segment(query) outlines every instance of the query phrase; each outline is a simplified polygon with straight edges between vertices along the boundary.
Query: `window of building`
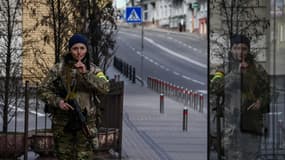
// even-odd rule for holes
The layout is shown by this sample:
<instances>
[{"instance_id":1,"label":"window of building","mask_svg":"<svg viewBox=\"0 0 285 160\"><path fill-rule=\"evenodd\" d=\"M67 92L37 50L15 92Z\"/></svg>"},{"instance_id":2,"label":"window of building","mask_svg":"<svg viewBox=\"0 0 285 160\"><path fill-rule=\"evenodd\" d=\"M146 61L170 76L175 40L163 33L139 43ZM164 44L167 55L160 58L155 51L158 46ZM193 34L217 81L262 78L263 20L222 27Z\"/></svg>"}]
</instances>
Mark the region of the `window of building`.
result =
<instances>
[{"instance_id":1,"label":"window of building","mask_svg":"<svg viewBox=\"0 0 285 160\"><path fill-rule=\"evenodd\" d=\"M284 28L284 24L281 24L280 27L280 42L284 42L285 40L285 35Z\"/></svg>"},{"instance_id":2,"label":"window of building","mask_svg":"<svg viewBox=\"0 0 285 160\"><path fill-rule=\"evenodd\" d=\"M148 10L148 6L149 5L145 4L144 3L143 8L145 11Z\"/></svg>"},{"instance_id":3,"label":"window of building","mask_svg":"<svg viewBox=\"0 0 285 160\"><path fill-rule=\"evenodd\" d=\"M144 12L144 20L147 20L148 18L148 13L146 12Z\"/></svg>"}]
</instances>

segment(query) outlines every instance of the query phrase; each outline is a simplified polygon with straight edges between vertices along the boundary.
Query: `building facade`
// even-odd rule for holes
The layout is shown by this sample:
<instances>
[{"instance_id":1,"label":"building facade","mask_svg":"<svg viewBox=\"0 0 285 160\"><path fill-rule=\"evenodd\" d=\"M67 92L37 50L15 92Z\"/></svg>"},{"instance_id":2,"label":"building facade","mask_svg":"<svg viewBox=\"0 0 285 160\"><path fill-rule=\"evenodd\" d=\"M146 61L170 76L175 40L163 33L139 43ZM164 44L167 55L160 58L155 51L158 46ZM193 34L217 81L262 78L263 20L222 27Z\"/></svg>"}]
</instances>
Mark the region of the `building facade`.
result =
<instances>
[{"instance_id":1,"label":"building facade","mask_svg":"<svg viewBox=\"0 0 285 160\"><path fill-rule=\"evenodd\" d=\"M180 26L182 26L182 31L194 32L205 35L207 34L207 14L208 6L206 0L186 0L176 3L172 1L160 0L143 0L139 1L134 1L134 5L141 6L143 10L143 19L145 25L152 25L158 27L173 29L179 29ZM132 6L132 1L128 1L126 6Z\"/></svg>"},{"instance_id":2,"label":"building facade","mask_svg":"<svg viewBox=\"0 0 285 160\"><path fill-rule=\"evenodd\" d=\"M53 39L47 38L53 34L52 30L44 19L47 19L50 15L49 9L48 7L49 5L39 1L35 0L24 0L23 7L23 17L22 15L23 23L22 29L23 31L23 54L22 65L23 63L22 72L24 81L28 80L32 82L38 82L44 77L48 70L54 63L55 58L54 57L54 46Z\"/></svg>"}]
</instances>

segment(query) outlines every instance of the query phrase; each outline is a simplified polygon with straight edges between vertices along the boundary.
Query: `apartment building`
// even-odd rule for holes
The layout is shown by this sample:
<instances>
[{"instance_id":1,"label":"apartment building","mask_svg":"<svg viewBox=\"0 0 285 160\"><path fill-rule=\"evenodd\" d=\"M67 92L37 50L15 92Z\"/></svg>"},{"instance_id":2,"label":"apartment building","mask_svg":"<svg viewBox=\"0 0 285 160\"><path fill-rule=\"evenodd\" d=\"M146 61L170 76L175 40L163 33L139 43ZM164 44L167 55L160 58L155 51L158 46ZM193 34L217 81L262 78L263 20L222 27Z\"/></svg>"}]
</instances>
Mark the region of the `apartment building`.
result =
<instances>
[{"instance_id":1,"label":"apartment building","mask_svg":"<svg viewBox=\"0 0 285 160\"><path fill-rule=\"evenodd\" d=\"M167 28L174 29L178 29L180 25L184 26L184 30L190 32L195 32L201 34L207 34L207 0L186 0L176 3L172 1L160 0L138 0L134 1L134 5L141 6L143 9L143 17L145 25L150 25ZM128 1L126 6L132 6L132 1Z\"/></svg>"}]
</instances>

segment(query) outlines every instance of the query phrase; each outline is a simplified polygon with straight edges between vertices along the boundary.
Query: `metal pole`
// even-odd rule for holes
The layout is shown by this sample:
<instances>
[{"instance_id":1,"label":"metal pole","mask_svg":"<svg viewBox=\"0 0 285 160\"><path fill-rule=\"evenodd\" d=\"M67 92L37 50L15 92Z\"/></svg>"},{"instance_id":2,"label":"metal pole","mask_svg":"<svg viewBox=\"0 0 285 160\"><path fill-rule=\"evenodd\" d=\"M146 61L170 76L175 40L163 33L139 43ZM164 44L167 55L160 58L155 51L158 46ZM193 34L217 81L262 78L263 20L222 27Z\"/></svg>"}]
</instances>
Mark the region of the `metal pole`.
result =
<instances>
[{"instance_id":1,"label":"metal pole","mask_svg":"<svg viewBox=\"0 0 285 160\"><path fill-rule=\"evenodd\" d=\"M160 95L160 113L164 113L164 95L162 92Z\"/></svg>"},{"instance_id":2,"label":"metal pole","mask_svg":"<svg viewBox=\"0 0 285 160\"><path fill-rule=\"evenodd\" d=\"M116 83L117 81L117 75L114 75L114 79Z\"/></svg>"},{"instance_id":3,"label":"metal pole","mask_svg":"<svg viewBox=\"0 0 285 160\"><path fill-rule=\"evenodd\" d=\"M143 71L143 62L144 56L143 51L144 53L144 26L142 21L141 25L142 25L141 29L142 27L141 36L141 72L142 86L144 86L143 79L144 79L143 76L144 76Z\"/></svg>"},{"instance_id":4,"label":"metal pole","mask_svg":"<svg viewBox=\"0 0 285 160\"><path fill-rule=\"evenodd\" d=\"M133 75L132 82L135 83L136 83L136 72L135 68L133 68L133 72L132 77Z\"/></svg>"},{"instance_id":5,"label":"metal pole","mask_svg":"<svg viewBox=\"0 0 285 160\"><path fill-rule=\"evenodd\" d=\"M17 150L16 140L17 126L17 119L18 105L18 83L16 84L15 99L15 128L14 132L15 130L14 137L15 151Z\"/></svg>"},{"instance_id":6,"label":"metal pole","mask_svg":"<svg viewBox=\"0 0 285 160\"><path fill-rule=\"evenodd\" d=\"M36 106L35 110L36 108L36 113L35 126L35 135L37 135L37 133L38 127L37 129L38 121L38 109L39 105L38 96L36 93ZM36 83L36 87L38 90L39 86L38 83Z\"/></svg>"},{"instance_id":7,"label":"metal pole","mask_svg":"<svg viewBox=\"0 0 285 160\"><path fill-rule=\"evenodd\" d=\"M127 62L125 62L125 75L128 79L128 66L129 66Z\"/></svg>"},{"instance_id":8,"label":"metal pole","mask_svg":"<svg viewBox=\"0 0 285 160\"><path fill-rule=\"evenodd\" d=\"M130 64L129 69L129 80L132 80L132 66Z\"/></svg>"},{"instance_id":9,"label":"metal pole","mask_svg":"<svg viewBox=\"0 0 285 160\"><path fill-rule=\"evenodd\" d=\"M24 132L24 146L25 150L24 155L24 160L27 160L28 156L27 158L28 146L28 125L29 109L29 95L28 93L29 81L26 81L25 86L25 117Z\"/></svg>"},{"instance_id":10,"label":"metal pole","mask_svg":"<svg viewBox=\"0 0 285 160\"><path fill-rule=\"evenodd\" d=\"M203 101L204 103L204 99L203 94L200 94L200 100L199 98L200 104L199 112L203 112L204 105Z\"/></svg>"},{"instance_id":11,"label":"metal pole","mask_svg":"<svg viewBox=\"0 0 285 160\"><path fill-rule=\"evenodd\" d=\"M183 130L185 133L188 129L188 108L186 107L184 107L183 112Z\"/></svg>"}]
</instances>

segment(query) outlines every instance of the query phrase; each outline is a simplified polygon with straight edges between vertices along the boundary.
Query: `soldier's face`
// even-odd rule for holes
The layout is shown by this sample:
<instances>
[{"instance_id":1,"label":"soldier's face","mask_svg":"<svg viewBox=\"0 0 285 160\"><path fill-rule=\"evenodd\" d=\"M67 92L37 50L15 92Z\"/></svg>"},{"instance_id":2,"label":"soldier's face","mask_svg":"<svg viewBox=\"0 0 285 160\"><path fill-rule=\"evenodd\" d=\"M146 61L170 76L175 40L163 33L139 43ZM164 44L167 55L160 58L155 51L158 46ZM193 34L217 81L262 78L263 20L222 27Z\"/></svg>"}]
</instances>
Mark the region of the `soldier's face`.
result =
<instances>
[{"instance_id":1,"label":"soldier's face","mask_svg":"<svg viewBox=\"0 0 285 160\"><path fill-rule=\"evenodd\" d=\"M70 50L73 58L78 61L80 61L85 57L87 52L87 48L85 44L81 43L77 43L73 45Z\"/></svg>"},{"instance_id":2,"label":"soldier's face","mask_svg":"<svg viewBox=\"0 0 285 160\"><path fill-rule=\"evenodd\" d=\"M247 45L243 43L239 43L237 44L233 44L231 51L232 55L235 60L241 61L245 61L245 57L246 58L249 51L249 49Z\"/></svg>"}]
</instances>

